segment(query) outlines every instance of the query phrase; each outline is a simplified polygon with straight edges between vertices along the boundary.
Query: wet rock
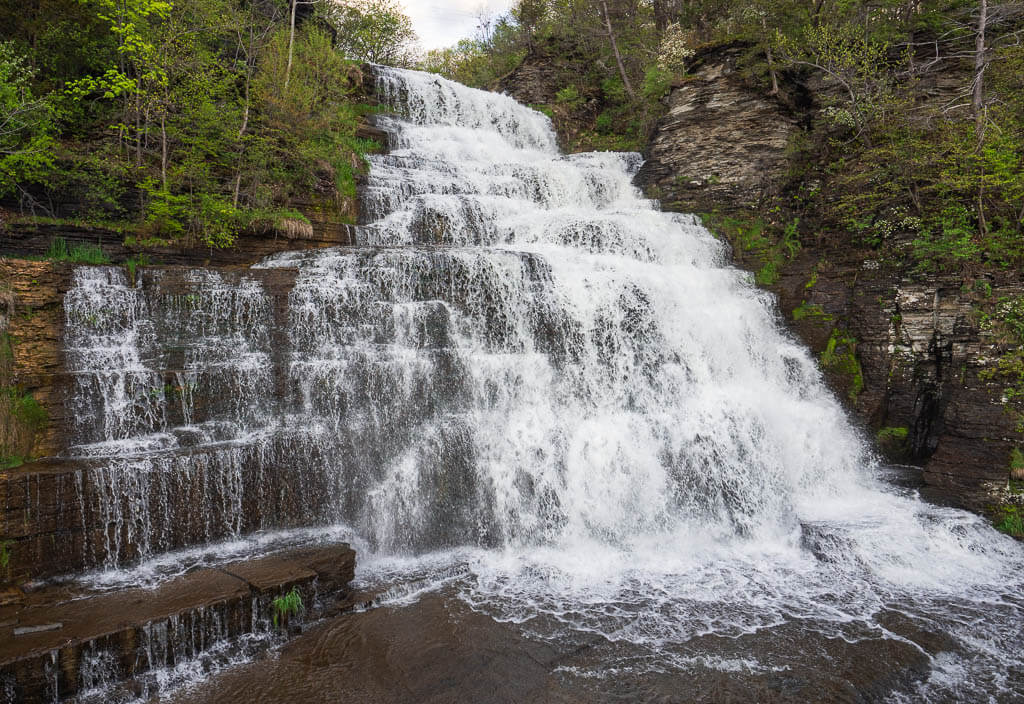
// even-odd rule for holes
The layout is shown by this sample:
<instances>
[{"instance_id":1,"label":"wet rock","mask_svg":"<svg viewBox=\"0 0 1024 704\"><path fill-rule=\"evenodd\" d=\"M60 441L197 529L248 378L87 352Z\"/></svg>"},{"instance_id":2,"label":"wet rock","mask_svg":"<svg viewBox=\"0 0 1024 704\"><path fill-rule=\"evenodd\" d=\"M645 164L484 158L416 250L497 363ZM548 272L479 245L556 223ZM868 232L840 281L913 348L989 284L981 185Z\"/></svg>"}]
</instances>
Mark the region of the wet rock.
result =
<instances>
[{"instance_id":1,"label":"wet rock","mask_svg":"<svg viewBox=\"0 0 1024 704\"><path fill-rule=\"evenodd\" d=\"M59 623L53 623L28 626L15 627L12 632L14 637L29 635L62 629L64 624L57 622Z\"/></svg>"},{"instance_id":2,"label":"wet rock","mask_svg":"<svg viewBox=\"0 0 1024 704\"><path fill-rule=\"evenodd\" d=\"M317 618L321 599L329 603L345 596L355 565L355 554L346 544L289 550L254 560L195 570L154 587L97 593L63 587L43 588L16 610L16 621L42 625L22 627L0 626L0 681L11 683L19 702L51 702L74 694L96 674L82 671L82 662L106 662L105 682L131 678L153 668L172 666L195 656L214 645L246 633L272 630L272 599L296 588L302 596L308 618ZM319 573L315 567L331 565ZM4 612L5 623L13 620Z\"/></svg>"},{"instance_id":3,"label":"wet rock","mask_svg":"<svg viewBox=\"0 0 1024 704\"><path fill-rule=\"evenodd\" d=\"M571 694L551 671L555 664L555 649L522 637L514 627L497 622L453 600L429 594L411 608L387 607L345 616L317 625L284 648L275 660L252 663L214 677L182 696L181 702L228 704L258 701L311 704L346 701L382 704L413 702L428 704L459 702L562 704L590 702L585 693Z\"/></svg>"},{"instance_id":4,"label":"wet rock","mask_svg":"<svg viewBox=\"0 0 1024 704\"><path fill-rule=\"evenodd\" d=\"M921 622L906 614L891 610L885 610L876 615L875 619L878 624L895 634L914 643L931 655L936 655L941 652L958 652L962 649L953 638L948 634L927 628Z\"/></svg>"}]
</instances>

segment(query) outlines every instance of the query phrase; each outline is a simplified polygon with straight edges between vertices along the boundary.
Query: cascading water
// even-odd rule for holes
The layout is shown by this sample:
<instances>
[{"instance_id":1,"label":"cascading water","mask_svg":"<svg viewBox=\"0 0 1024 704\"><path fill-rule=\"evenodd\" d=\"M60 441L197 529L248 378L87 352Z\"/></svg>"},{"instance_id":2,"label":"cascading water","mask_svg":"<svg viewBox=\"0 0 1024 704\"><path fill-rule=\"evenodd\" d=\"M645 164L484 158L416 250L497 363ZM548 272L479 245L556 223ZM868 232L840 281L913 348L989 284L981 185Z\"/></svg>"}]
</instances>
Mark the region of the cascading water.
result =
<instances>
[{"instance_id":1,"label":"cascading water","mask_svg":"<svg viewBox=\"0 0 1024 704\"><path fill-rule=\"evenodd\" d=\"M569 644L600 634L599 662L567 658L565 677L632 679L699 670L757 675L828 666L830 644L894 643L921 651L928 665L916 684L899 683L908 696L1024 698L1024 666L1019 655L1024 557L1019 546L968 514L923 503L910 493L889 487L805 351L779 329L772 299L729 265L724 247L692 217L662 213L632 185L639 155L606 153L560 156L548 118L503 96L469 89L428 74L377 68L378 94L402 116L379 118L392 139L389 154L371 157L359 247L272 256L258 269L298 269L276 337L272 302L257 280L192 276L190 294L163 295L151 281L132 284L112 270L82 270L68 299L69 361L78 374L76 404L99 422L80 429L79 456L107 458L91 483L117 529L105 537L132 543L133 551L107 545L105 564L189 543L174 536L179 491L152 489L151 482L206 482L200 539L238 535L256 528L345 521L370 547L362 577L382 584L414 580L408 590L392 588L392 601L432 584L544 641ZM904 624L947 639L938 651L925 653ZM288 467L287 501L260 486ZM242 506L268 506L254 522Z\"/></svg>"}]
</instances>

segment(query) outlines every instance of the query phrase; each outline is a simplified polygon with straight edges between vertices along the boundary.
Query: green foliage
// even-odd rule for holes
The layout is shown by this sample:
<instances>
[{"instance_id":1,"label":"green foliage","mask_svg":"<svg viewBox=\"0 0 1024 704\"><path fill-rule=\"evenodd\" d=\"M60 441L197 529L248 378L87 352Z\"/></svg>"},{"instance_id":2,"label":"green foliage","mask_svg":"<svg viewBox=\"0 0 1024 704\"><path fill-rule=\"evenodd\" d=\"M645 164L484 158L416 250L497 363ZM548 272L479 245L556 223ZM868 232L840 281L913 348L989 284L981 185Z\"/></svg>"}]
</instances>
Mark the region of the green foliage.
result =
<instances>
[{"instance_id":1,"label":"green foliage","mask_svg":"<svg viewBox=\"0 0 1024 704\"><path fill-rule=\"evenodd\" d=\"M550 119L554 118L554 111L550 106L544 105L531 104L529 107L545 115Z\"/></svg>"},{"instance_id":2,"label":"green foliage","mask_svg":"<svg viewBox=\"0 0 1024 704\"><path fill-rule=\"evenodd\" d=\"M11 551L10 547L13 543L13 541L8 540L0 541L0 569L6 570L10 562L11 556Z\"/></svg>"},{"instance_id":3,"label":"green foliage","mask_svg":"<svg viewBox=\"0 0 1024 704\"><path fill-rule=\"evenodd\" d=\"M34 11L23 16L0 7L0 198L16 191L24 207L57 218L91 221L132 220L138 240L191 241L217 247L230 246L244 229L314 193L336 212L339 220L351 220L356 176L365 167L362 155L378 146L354 136L362 115L374 108L360 105L356 95L363 78L357 66L345 58L323 27L328 20L369 22L375 31L396 20L394 0L352 0L342 5L317 4L318 17L299 22L292 40L288 3L207 0L34 0ZM338 194L320 197L329 182ZM380 42L399 41L394 33Z\"/></svg>"},{"instance_id":4,"label":"green foliage","mask_svg":"<svg viewBox=\"0 0 1024 704\"><path fill-rule=\"evenodd\" d=\"M981 251L976 241L977 231L971 214L963 205L955 204L942 209L936 224L938 231L934 236L929 229L923 230L913 244L913 254L923 268L947 268L952 265L975 259Z\"/></svg>"},{"instance_id":5,"label":"green foliage","mask_svg":"<svg viewBox=\"0 0 1024 704\"><path fill-rule=\"evenodd\" d=\"M1000 531L1015 537L1024 537L1024 513L1021 508L1015 505L1004 505L997 508L995 512L995 527Z\"/></svg>"},{"instance_id":6,"label":"green foliage","mask_svg":"<svg viewBox=\"0 0 1024 704\"><path fill-rule=\"evenodd\" d=\"M297 587L293 587L288 593L276 598L272 602L273 615L272 617L275 628L285 626L291 617L300 614L304 609L304 605L299 591Z\"/></svg>"},{"instance_id":7,"label":"green foliage","mask_svg":"<svg viewBox=\"0 0 1024 704\"><path fill-rule=\"evenodd\" d=\"M356 60L388 65L410 67L414 64L416 35L411 20L396 0L345 0L329 4L326 9L327 17L337 30L339 47L347 57Z\"/></svg>"},{"instance_id":8,"label":"green foliage","mask_svg":"<svg viewBox=\"0 0 1024 704\"><path fill-rule=\"evenodd\" d=\"M792 311L792 316L795 322L807 319L825 322L829 322L833 320L833 316L825 312L819 304L809 304L804 301Z\"/></svg>"},{"instance_id":9,"label":"green foliage","mask_svg":"<svg viewBox=\"0 0 1024 704\"><path fill-rule=\"evenodd\" d=\"M1015 479L1024 479L1024 453L1018 448L1012 448L1009 465L1009 475Z\"/></svg>"},{"instance_id":10,"label":"green foliage","mask_svg":"<svg viewBox=\"0 0 1024 704\"><path fill-rule=\"evenodd\" d=\"M777 227L771 226L758 216L742 217L725 216L714 213L701 215L712 232L723 234L732 245L737 261L743 262L752 258L756 264L755 279L759 285L770 286L778 281L782 267L799 252L801 247L798 233L799 219L793 221L780 231Z\"/></svg>"},{"instance_id":11,"label":"green foliage","mask_svg":"<svg viewBox=\"0 0 1024 704\"><path fill-rule=\"evenodd\" d=\"M889 78L893 67L890 42L883 34L865 32L859 22L834 21L806 24L798 34L782 37L778 44L781 53L789 63L812 67L824 73L825 79L835 85L837 89L829 104L825 105L822 115L828 127L836 132L871 145L869 126L873 121L882 119L898 105L898 96Z\"/></svg>"},{"instance_id":12,"label":"green foliage","mask_svg":"<svg viewBox=\"0 0 1024 704\"><path fill-rule=\"evenodd\" d=\"M149 260L145 253L126 259L124 263L125 268L128 274L129 280L134 287L136 281L137 269L144 267L149 266Z\"/></svg>"},{"instance_id":13,"label":"green foliage","mask_svg":"<svg viewBox=\"0 0 1024 704\"><path fill-rule=\"evenodd\" d=\"M156 186L151 179L142 184L148 195L145 221L148 226L148 233L152 235L176 238L185 234L190 210L190 198L186 195L175 195Z\"/></svg>"},{"instance_id":14,"label":"green foliage","mask_svg":"<svg viewBox=\"0 0 1024 704\"><path fill-rule=\"evenodd\" d=\"M1004 408L1016 419L1018 431L1024 432L1024 296L999 297L990 311L982 314L980 322L981 331L991 333L1002 349L1002 353L997 359L995 365L979 372L979 378L986 381L997 381L1003 385Z\"/></svg>"},{"instance_id":15,"label":"green foliage","mask_svg":"<svg viewBox=\"0 0 1024 704\"><path fill-rule=\"evenodd\" d=\"M576 86L569 85L556 92L556 99L557 102L566 106L571 109L579 107L582 103L582 98Z\"/></svg>"},{"instance_id":16,"label":"green foliage","mask_svg":"<svg viewBox=\"0 0 1024 704\"><path fill-rule=\"evenodd\" d=\"M276 138L260 145L261 186L274 196L258 202L262 207L270 200L280 201L299 193L309 193L324 177L333 179L340 195L354 195L354 170L364 168L363 155L372 145L354 136L365 108L352 100L354 65L334 50L329 35L312 28L298 38L294 47L295 62L287 92L283 88L288 52L287 32L281 31L272 38L265 51L265 57L254 80L254 90L264 109L263 126Z\"/></svg>"},{"instance_id":17,"label":"green foliage","mask_svg":"<svg viewBox=\"0 0 1024 704\"><path fill-rule=\"evenodd\" d=\"M857 339L836 327L832 332L825 349L821 354L822 365L828 370L836 374L844 376L848 379L848 398L855 403L864 386L862 368L856 356Z\"/></svg>"},{"instance_id":18,"label":"green foliage","mask_svg":"<svg viewBox=\"0 0 1024 704\"><path fill-rule=\"evenodd\" d=\"M65 239L61 237L55 237L44 257L50 261L98 265L109 264L109 260L100 246L88 244L78 244L69 248Z\"/></svg>"},{"instance_id":19,"label":"green foliage","mask_svg":"<svg viewBox=\"0 0 1024 704\"><path fill-rule=\"evenodd\" d=\"M49 421L48 413L30 393L23 392L16 386L0 386L0 469L7 469L21 465L30 458L36 434L45 428ZM4 342L9 347L10 342Z\"/></svg>"},{"instance_id":20,"label":"green foliage","mask_svg":"<svg viewBox=\"0 0 1024 704\"><path fill-rule=\"evenodd\" d=\"M642 89L643 97L649 101L657 101L667 94L672 85L673 75L670 71L657 65L653 65L645 71Z\"/></svg>"},{"instance_id":21,"label":"green foliage","mask_svg":"<svg viewBox=\"0 0 1024 704\"><path fill-rule=\"evenodd\" d=\"M627 99L627 95L623 81L618 77L610 77L603 80L601 84L602 92L606 100L616 104L626 103Z\"/></svg>"},{"instance_id":22,"label":"green foliage","mask_svg":"<svg viewBox=\"0 0 1024 704\"><path fill-rule=\"evenodd\" d=\"M53 152L55 145L53 138L53 110L48 100L34 97L31 86L35 73L26 59L16 51L12 42L0 41L0 197L16 191L20 182L45 174L53 162Z\"/></svg>"},{"instance_id":23,"label":"green foliage","mask_svg":"<svg viewBox=\"0 0 1024 704\"><path fill-rule=\"evenodd\" d=\"M46 410L28 393L19 395L16 394L12 396L13 402L13 408L12 415L33 430L39 430L45 427L48 422L48 415Z\"/></svg>"}]
</instances>

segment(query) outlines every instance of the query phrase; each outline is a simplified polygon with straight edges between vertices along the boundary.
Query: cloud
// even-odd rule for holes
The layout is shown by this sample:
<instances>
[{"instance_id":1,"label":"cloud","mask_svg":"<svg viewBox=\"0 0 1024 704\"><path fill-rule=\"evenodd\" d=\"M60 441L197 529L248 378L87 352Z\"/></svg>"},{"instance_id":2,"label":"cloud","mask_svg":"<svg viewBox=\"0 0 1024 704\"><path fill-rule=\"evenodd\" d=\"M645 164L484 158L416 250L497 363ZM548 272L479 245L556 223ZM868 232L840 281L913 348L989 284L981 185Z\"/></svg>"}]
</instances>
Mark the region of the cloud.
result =
<instances>
[{"instance_id":1,"label":"cloud","mask_svg":"<svg viewBox=\"0 0 1024 704\"><path fill-rule=\"evenodd\" d=\"M482 13L492 15L507 11L515 0L401 0L409 16L412 20L421 43L427 49L449 46L461 39L471 37L476 29L478 16Z\"/></svg>"}]
</instances>

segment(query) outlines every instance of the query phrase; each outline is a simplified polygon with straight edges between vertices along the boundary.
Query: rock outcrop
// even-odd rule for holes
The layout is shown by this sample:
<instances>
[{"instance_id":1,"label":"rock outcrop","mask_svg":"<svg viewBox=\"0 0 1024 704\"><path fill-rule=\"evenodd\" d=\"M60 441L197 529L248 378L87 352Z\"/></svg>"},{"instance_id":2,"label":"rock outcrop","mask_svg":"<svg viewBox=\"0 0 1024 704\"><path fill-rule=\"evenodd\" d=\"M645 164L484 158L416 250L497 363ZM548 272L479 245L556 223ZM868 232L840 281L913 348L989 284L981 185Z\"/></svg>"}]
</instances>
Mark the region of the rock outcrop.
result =
<instances>
[{"instance_id":1,"label":"rock outcrop","mask_svg":"<svg viewBox=\"0 0 1024 704\"><path fill-rule=\"evenodd\" d=\"M131 588L109 592L90 593L87 589L51 586L19 596L0 606L0 692L24 703L59 701L91 687L136 678L150 670L173 667L241 635L257 633L284 635L302 622L349 607L348 583L354 578L355 554L346 543L322 547L294 549L256 559L195 570L151 588ZM294 590L300 595L305 608L292 614L275 614L274 599Z\"/></svg>"},{"instance_id":2,"label":"rock outcrop","mask_svg":"<svg viewBox=\"0 0 1024 704\"><path fill-rule=\"evenodd\" d=\"M694 61L689 76L676 84L667 98L668 111L659 122L646 150L646 161L638 176L652 194L680 211L699 212L762 207L777 192L788 161L786 150L792 136L799 128L797 115L779 100L769 99L752 90L738 74L737 64L749 47L741 43L702 52Z\"/></svg>"}]
</instances>

